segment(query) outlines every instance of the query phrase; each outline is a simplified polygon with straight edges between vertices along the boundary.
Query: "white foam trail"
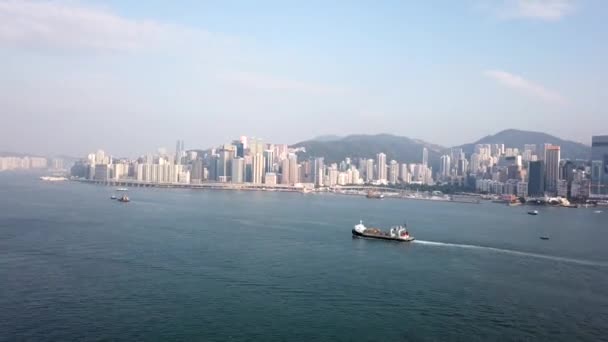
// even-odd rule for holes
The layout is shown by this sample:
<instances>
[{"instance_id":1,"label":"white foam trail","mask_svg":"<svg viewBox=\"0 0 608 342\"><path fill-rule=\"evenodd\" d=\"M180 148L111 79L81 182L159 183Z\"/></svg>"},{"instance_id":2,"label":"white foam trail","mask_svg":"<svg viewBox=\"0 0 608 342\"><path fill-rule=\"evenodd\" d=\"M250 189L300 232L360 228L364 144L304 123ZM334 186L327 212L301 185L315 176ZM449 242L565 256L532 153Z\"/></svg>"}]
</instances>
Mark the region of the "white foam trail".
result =
<instances>
[{"instance_id":1,"label":"white foam trail","mask_svg":"<svg viewBox=\"0 0 608 342\"><path fill-rule=\"evenodd\" d=\"M582 265L593 266L608 267L608 262L601 262L578 259L563 257L540 254L507 249L475 245L461 244L439 242L419 240L414 240L415 244L420 244L434 246L452 247L470 249L482 250L513 255L530 257L549 260L571 263Z\"/></svg>"}]
</instances>

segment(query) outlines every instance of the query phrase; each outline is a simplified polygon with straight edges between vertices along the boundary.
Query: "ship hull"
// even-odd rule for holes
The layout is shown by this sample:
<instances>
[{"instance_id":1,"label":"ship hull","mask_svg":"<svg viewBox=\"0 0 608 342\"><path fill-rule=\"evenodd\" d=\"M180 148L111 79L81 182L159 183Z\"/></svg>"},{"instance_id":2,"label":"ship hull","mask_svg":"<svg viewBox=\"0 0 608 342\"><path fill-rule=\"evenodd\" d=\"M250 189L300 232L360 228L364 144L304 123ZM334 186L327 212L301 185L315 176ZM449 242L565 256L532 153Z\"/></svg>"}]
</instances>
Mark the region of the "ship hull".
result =
<instances>
[{"instance_id":1,"label":"ship hull","mask_svg":"<svg viewBox=\"0 0 608 342\"><path fill-rule=\"evenodd\" d=\"M410 242L414 240L416 239L414 237L410 237L407 239L401 239L399 238L382 235L371 234L367 234L359 232L354 229L352 229L352 233L354 237L370 238L375 239L388 240L400 242Z\"/></svg>"}]
</instances>

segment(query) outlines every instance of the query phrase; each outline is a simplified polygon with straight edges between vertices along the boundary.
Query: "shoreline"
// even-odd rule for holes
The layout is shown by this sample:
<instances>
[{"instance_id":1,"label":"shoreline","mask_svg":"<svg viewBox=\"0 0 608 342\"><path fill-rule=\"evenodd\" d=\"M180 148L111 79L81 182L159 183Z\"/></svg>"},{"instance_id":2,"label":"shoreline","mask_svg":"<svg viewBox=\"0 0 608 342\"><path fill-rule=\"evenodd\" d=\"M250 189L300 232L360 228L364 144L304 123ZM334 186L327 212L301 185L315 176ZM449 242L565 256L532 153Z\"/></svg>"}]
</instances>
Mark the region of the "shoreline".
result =
<instances>
[{"instance_id":1,"label":"shoreline","mask_svg":"<svg viewBox=\"0 0 608 342\"><path fill-rule=\"evenodd\" d=\"M364 186L349 186L338 188L315 188L309 185L274 185L243 183L239 184L229 183L211 183L191 184L169 183L157 183L143 182L131 180L119 180L101 181L81 179L68 179L71 181L86 184L99 185L111 187L116 186L138 188L151 188L209 190L240 191L290 192L293 193L300 193L304 195L325 194L332 194L346 196L355 196L360 197L365 196L370 190L379 191L378 187ZM417 192L405 193L397 192L390 188L380 188L385 195L384 199L411 200L418 200L436 202L443 202L473 204L479 204L482 202L475 196L471 196L471 200L465 199L457 199L434 197L417 197L409 195Z\"/></svg>"}]
</instances>

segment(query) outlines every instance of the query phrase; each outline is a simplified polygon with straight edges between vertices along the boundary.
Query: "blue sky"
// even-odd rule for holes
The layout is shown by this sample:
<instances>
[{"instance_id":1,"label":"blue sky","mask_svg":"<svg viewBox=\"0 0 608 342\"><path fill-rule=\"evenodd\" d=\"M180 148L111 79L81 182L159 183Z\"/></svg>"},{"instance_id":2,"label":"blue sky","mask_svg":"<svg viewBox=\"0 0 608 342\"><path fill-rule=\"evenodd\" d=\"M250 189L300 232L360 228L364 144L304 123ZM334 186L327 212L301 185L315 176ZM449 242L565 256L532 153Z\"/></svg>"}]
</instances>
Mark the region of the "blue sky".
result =
<instances>
[{"instance_id":1,"label":"blue sky","mask_svg":"<svg viewBox=\"0 0 608 342\"><path fill-rule=\"evenodd\" d=\"M187 147L209 147L242 135L258 136L275 143L293 143L323 134L393 133L449 146L469 142L505 128L539 130L588 144L591 134L608 134L608 116L605 109L608 50L606 43L608 2L600 1L568 0L369 1L253 1L0 1L0 95L1 121L0 150L31 152L82 154L101 147L115 154L136 155L174 144L175 139L185 139Z\"/></svg>"}]
</instances>

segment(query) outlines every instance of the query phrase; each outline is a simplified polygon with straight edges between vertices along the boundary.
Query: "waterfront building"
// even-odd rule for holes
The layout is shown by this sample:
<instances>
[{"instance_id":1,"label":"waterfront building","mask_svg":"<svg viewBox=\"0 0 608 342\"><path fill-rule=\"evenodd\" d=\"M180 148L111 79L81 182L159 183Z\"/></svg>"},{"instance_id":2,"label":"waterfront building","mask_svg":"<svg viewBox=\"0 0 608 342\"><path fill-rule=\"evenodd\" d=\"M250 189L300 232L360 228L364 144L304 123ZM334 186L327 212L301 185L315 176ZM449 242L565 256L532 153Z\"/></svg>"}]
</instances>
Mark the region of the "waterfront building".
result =
<instances>
[{"instance_id":1,"label":"waterfront building","mask_svg":"<svg viewBox=\"0 0 608 342\"><path fill-rule=\"evenodd\" d=\"M446 179L450 176L451 164L451 159L449 155L442 155L440 158L440 174L441 178Z\"/></svg>"},{"instance_id":2,"label":"waterfront building","mask_svg":"<svg viewBox=\"0 0 608 342\"><path fill-rule=\"evenodd\" d=\"M393 185L398 183L399 175L399 165L396 160L391 160L389 165L388 174L388 182Z\"/></svg>"},{"instance_id":3,"label":"waterfront building","mask_svg":"<svg viewBox=\"0 0 608 342\"><path fill-rule=\"evenodd\" d=\"M299 183L299 167L297 159L297 155L294 153L290 153L287 158L289 161L289 170L288 168L289 176L289 180L291 184L294 184Z\"/></svg>"},{"instance_id":4,"label":"waterfront building","mask_svg":"<svg viewBox=\"0 0 608 342\"><path fill-rule=\"evenodd\" d=\"M232 162L231 169L231 182L234 183L243 183L244 181L245 167L245 163L244 158L238 158L232 159L231 164Z\"/></svg>"},{"instance_id":5,"label":"waterfront building","mask_svg":"<svg viewBox=\"0 0 608 342\"><path fill-rule=\"evenodd\" d=\"M406 184L408 184L410 181L410 173L408 170L408 165L405 163L404 163L400 165L400 179L401 183Z\"/></svg>"},{"instance_id":6,"label":"waterfront building","mask_svg":"<svg viewBox=\"0 0 608 342\"><path fill-rule=\"evenodd\" d=\"M285 184L286 185L290 183L290 171L289 173L290 165L290 161L287 157L281 161L281 184Z\"/></svg>"},{"instance_id":7,"label":"waterfront building","mask_svg":"<svg viewBox=\"0 0 608 342\"><path fill-rule=\"evenodd\" d=\"M556 184L557 196L563 197L565 198L569 197L568 194L568 181L564 179L561 179L556 181Z\"/></svg>"},{"instance_id":8,"label":"waterfront building","mask_svg":"<svg viewBox=\"0 0 608 342\"><path fill-rule=\"evenodd\" d=\"M595 197L608 197L608 135L601 136L592 136L592 146L591 159L592 163L591 186L591 191L590 196Z\"/></svg>"},{"instance_id":9,"label":"waterfront building","mask_svg":"<svg viewBox=\"0 0 608 342\"><path fill-rule=\"evenodd\" d=\"M386 158L386 154L382 153L378 153L377 156L377 163L376 161L377 167L377 180L381 182L387 180L387 169Z\"/></svg>"},{"instance_id":10,"label":"waterfront building","mask_svg":"<svg viewBox=\"0 0 608 342\"><path fill-rule=\"evenodd\" d=\"M269 149L264 151L265 165L265 172L275 172L274 167L275 159L274 154L275 156L275 151L271 149Z\"/></svg>"},{"instance_id":11,"label":"waterfront building","mask_svg":"<svg viewBox=\"0 0 608 342\"><path fill-rule=\"evenodd\" d=\"M272 185L276 185L277 183L277 177L276 173L272 172L269 172L265 174L264 179L264 184L271 186Z\"/></svg>"},{"instance_id":12,"label":"waterfront building","mask_svg":"<svg viewBox=\"0 0 608 342\"><path fill-rule=\"evenodd\" d=\"M546 181L545 190L554 195L557 191L557 182L559 178L560 147L555 145L549 145L545 147L545 183Z\"/></svg>"},{"instance_id":13,"label":"waterfront building","mask_svg":"<svg viewBox=\"0 0 608 342\"><path fill-rule=\"evenodd\" d=\"M262 184L264 172L264 168L265 162L262 152L258 153L253 156L252 165L252 183L257 184Z\"/></svg>"},{"instance_id":14,"label":"waterfront building","mask_svg":"<svg viewBox=\"0 0 608 342\"><path fill-rule=\"evenodd\" d=\"M192 163L191 177L192 183L196 184L201 183L204 178L203 177L203 161L200 159L195 159Z\"/></svg>"},{"instance_id":15,"label":"waterfront building","mask_svg":"<svg viewBox=\"0 0 608 342\"><path fill-rule=\"evenodd\" d=\"M360 173L358 169L353 166L352 165L350 170L352 174L351 183L352 184L359 184L362 182L360 177Z\"/></svg>"},{"instance_id":16,"label":"waterfront building","mask_svg":"<svg viewBox=\"0 0 608 342\"><path fill-rule=\"evenodd\" d=\"M95 166L95 169L94 180L101 181L107 181L110 177L110 172L109 165L107 164L99 164Z\"/></svg>"},{"instance_id":17,"label":"waterfront building","mask_svg":"<svg viewBox=\"0 0 608 342\"><path fill-rule=\"evenodd\" d=\"M339 172L337 169L338 168L330 168L328 172L328 184L325 184L329 186L334 186L337 184L338 180L338 176Z\"/></svg>"},{"instance_id":18,"label":"waterfront building","mask_svg":"<svg viewBox=\"0 0 608 342\"><path fill-rule=\"evenodd\" d=\"M531 196L544 196L545 188L545 180L544 161L540 160L541 161L533 161L529 162L528 171L528 194Z\"/></svg>"},{"instance_id":19,"label":"waterfront building","mask_svg":"<svg viewBox=\"0 0 608 342\"><path fill-rule=\"evenodd\" d=\"M373 159L369 159L366 161L365 172L365 181L366 183L370 183L373 181L374 177L374 161Z\"/></svg>"},{"instance_id":20,"label":"waterfront building","mask_svg":"<svg viewBox=\"0 0 608 342\"><path fill-rule=\"evenodd\" d=\"M528 197L528 190L529 186L528 182L525 182L521 181L517 183L517 194L515 194L519 197L525 198Z\"/></svg>"},{"instance_id":21,"label":"waterfront building","mask_svg":"<svg viewBox=\"0 0 608 342\"><path fill-rule=\"evenodd\" d=\"M314 166L313 170L314 174L313 176L315 185L319 187L324 185L324 181L325 169L324 162L324 158L320 157L322 158L315 158L314 161Z\"/></svg>"}]
</instances>

